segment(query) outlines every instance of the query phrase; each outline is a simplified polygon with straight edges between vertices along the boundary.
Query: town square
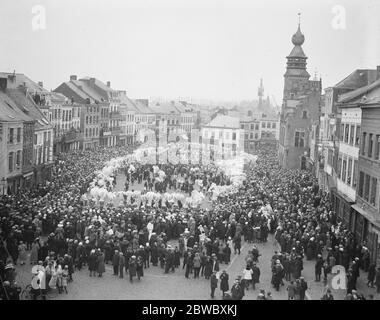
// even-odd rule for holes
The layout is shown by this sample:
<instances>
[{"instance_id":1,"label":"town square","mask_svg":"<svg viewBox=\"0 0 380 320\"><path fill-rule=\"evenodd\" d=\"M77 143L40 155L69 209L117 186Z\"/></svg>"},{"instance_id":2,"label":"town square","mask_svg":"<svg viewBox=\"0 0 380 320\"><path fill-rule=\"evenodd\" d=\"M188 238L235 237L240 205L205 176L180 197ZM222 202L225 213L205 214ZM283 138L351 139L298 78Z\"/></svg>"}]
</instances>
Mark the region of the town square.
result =
<instances>
[{"instance_id":1,"label":"town square","mask_svg":"<svg viewBox=\"0 0 380 320\"><path fill-rule=\"evenodd\" d=\"M305 3L294 0L288 3L240 0L163 1L79 1L73 12L69 4L42 1L34 6L23 0L17 5L8 0L0 14L1 35L4 45L0 68L0 300L200 300L209 302L221 300L380 300L380 64L379 35L368 32L368 41L361 38L380 5L371 1L367 8L349 0L337 6L328 1ZM176 306L158 306L147 303L141 314L173 316L180 311ZM236 306L214 305L217 310L189 310L194 314L213 313L236 316ZM353 52L346 39L363 41L362 52ZM30 54L12 40L11 33L18 35L30 49ZM17 11L29 18L28 24L11 20ZM351 15L360 10L361 24L352 25ZM376 21L369 26L376 31Z\"/></svg>"}]
</instances>

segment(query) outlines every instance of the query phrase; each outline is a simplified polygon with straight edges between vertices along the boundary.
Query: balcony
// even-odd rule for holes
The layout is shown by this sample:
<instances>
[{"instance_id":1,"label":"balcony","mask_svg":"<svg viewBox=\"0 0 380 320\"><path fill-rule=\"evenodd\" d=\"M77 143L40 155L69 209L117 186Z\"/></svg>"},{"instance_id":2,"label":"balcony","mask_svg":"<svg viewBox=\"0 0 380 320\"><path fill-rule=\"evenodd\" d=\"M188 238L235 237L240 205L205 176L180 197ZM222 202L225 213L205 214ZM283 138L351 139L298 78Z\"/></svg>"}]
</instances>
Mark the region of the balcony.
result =
<instances>
[{"instance_id":1,"label":"balcony","mask_svg":"<svg viewBox=\"0 0 380 320\"><path fill-rule=\"evenodd\" d=\"M109 115L110 119L114 120L121 119L122 117L119 111L113 111L109 113Z\"/></svg>"},{"instance_id":2,"label":"balcony","mask_svg":"<svg viewBox=\"0 0 380 320\"><path fill-rule=\"evenodd\" d=\"M62 133L61 140L64 143L68 143L81 140L83 137L83 133L77 132L73 130L63 134Z\"/></svg>"},{"instance_id":3,"label":"balcony","mask_svg":"<svg viewBox=\"0 0 380 320\"><path fill-rule=\"evenodd\" d=\"M122 130L120 126L116 126L118 127L112 127L110 128L112 135L118 135L122 134Z\"/></svg>"}]
</instances>

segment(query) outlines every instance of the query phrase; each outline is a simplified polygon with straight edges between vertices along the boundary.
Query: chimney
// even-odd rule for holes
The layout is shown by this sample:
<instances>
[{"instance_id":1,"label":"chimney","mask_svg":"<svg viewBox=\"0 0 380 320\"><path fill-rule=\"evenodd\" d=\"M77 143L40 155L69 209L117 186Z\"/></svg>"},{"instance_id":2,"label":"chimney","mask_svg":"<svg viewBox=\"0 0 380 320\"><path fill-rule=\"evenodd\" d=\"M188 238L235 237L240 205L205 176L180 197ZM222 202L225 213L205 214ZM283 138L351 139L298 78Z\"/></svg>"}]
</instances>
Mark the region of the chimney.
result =
<instances>
[{"instance_id":1,"label":"chimney","mask_svg":"<svg viewBox=\"0 0 380 320\"><path fill-rule=\"evenodd\" d=\"M0 78L0 90L4 91L5 92L7 88L7 83L8 79L6 78Z\"/></svg>"},{"instance_id":2,"label":"chimney","mask_svg":"<svg viewBox=\"0 0 380 320\"><path fill-rule=\"evenodd\" d=\"M107 87L109 87L110 89L111 85L110 81L107 81Z\"/></svg>"},{"instance_id":3,"label":"chimney","mask_svg":"<svg viewBox=\"0 0 380 320\"><path fill-rule=\"evenodd\" d=\"M76 81L77 79L77 75L71 75L70 77L70 81Z\"/></svg>"},{"instance_id":4,"label":"chimney","mask_svg":"<svg viewBox=\"0 0 380 320\"><path fill-rule=\"evenodd\" d=\"M44 82L40 81L39 80L38 85L43 88L43 83Z\"/></svg>"},{"instance_id":5,"label":"chimney","mask_svg":"<svg viewBox=\"0 0 380 320\"><path fill-rule=\"evenodd\" d=\"M377 71L376 80L379 80L380 78L380 66L377 66Z\"/></svg>"}]
</instances>

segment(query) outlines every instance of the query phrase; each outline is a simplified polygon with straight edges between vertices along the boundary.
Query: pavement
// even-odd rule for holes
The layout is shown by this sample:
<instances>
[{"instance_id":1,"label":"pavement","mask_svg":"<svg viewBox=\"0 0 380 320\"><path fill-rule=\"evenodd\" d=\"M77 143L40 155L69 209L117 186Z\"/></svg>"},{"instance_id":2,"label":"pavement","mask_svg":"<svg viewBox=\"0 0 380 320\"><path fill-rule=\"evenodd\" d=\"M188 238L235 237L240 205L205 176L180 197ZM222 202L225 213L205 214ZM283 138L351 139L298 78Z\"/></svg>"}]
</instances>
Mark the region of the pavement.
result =
<instances>
[{"instance_id":1,"label":"pavement","mask_svg":"<svg viewBox=\"0 0 380 320\"><path fill-rule=\"evenodd\" d=\"M139 281L135 278L134 282L130 283L129 276L125 273L123 280L113 275L112 265L106 265L106 271L103 277L90 277L86 267L80 271L75 271L73 276L74 281L68 284L68 294L59 294L55 293L49 296L50 299L63 300L135 300L139 299L152 300L186 300L210 300L210 281L203 278L193 279L191 274L189 279L185 278L182 266L173 273L165 274L163 269L151 266L144 270L144 277ZM287 293L286 289L288 282L277 292L271 285L271 259L275 250L280 251L274 241L273 235L269 235L267 243L257 243L260 254L258 265L261 271L260 283L256 285L256 290L249 289L245 294L244 300L256 300L261 288L271 292L274 300L287 300ZM245 258L252 245L243 241L240 255L232 253L230 265L220 264L220 271L226 270L229 275L229 284L231 288L235 278L243 273L245 266ZM307 282L309 288L306 295L309 300L318 300L322 297L325 287L324 282L314 282L314 261L305 261L302 274ZM380 300L380 294L376 294L376 289L366 287L367 276L362 270L357 285L358 292L367 296L372 293L376 300ZM23 266L17 266L18 280L23 288L31 282L31 265L27 263ZM332 290L335 300L343 300L346 294L346 290ZM126 178L119 174L117 181L116 190L122 190ZM218 285L215 295L215 300L223 299ZM207 199L204 205L208 207L212 204ZM329 275L327 284L331 283L331 275ZM134 189L142 187L135 184ZM171 241L174 245L177 241Z\"/></svg>"},{"instance_id":2,"label":"pavement","mask_svg":"<svg viewBox=\"0 0 380 320\"><path fill-rule=\"evenodd\" d=\"M86 267L80 271L76 271L73 276L74 281L68 284L68 294L55 294L50 298L60 300L137 300L141 299L152 300L175 300L179 299L196 300L210 300L210 281L203 278L193 279L191 274L189 279L185 278L182 266L173 273L165 274L163 269L151 266L144 270L144 276L139 282L136 277L132 284L129 280L129 276L125 274L123 280L113 275L112 265L108 264L102 278L90 276ZM256 300L259 290L263 289L271 292L274 300L287 300L286 281L284 286L278 292L270 286L271 276L270 262L274 251L278 249L275 245L271 234L266 244L260 243L256 244L261 254L258 265L261 271L260 283L256 286L256 290L248 289L243 300ZM245 258L253 244L243 243L240 255L232 253L230 265L220 264L220 270L226 270L230 277L229 283L231 287L235 278L242 273L245 266ZM323 294L325 286L322 282L314 282L314 261L304 261L304 268L302 275L308 283L309 288L307 292L308 300L319 300ZM31 281L31 266L28 264L23 266L17 266L18 280L24 287ZM374 289L366 287L366 274L361 272L357 287L359 293L367 295L371 293L375 295L375 300L380 300L380 296ZM343 300L345 296L345 290L332 290L335 300ZM222 292L217 287L215 300L222 299ZM328 282L332 281L330 274Z\"/></svg>"}]
</instances>

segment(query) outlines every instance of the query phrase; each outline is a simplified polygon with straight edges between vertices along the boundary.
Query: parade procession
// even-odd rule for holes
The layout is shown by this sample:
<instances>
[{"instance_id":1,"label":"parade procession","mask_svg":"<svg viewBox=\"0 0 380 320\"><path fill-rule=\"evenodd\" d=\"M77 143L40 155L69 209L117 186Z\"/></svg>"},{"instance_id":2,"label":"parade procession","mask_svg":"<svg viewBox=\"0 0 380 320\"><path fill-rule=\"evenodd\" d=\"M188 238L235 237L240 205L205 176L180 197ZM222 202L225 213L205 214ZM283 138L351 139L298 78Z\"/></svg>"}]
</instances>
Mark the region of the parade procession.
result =
<instances>
[{"instance_id":1,"label":"parade procession","mask_svg":"<svg viewBox=\"0 0 380 320\"><path fill-rule=\"evenodd\" d=\"M0 65L0 90L0 300L144 300L200 300L210 302L221 300L380 300L380 61L371 55L355 60L360 53L334 46L335 34L315 29L333 13L339 15L343 9L352 12L354 4L331 9L326 1L308 6L292 1L288 5L277 3L282 13L273 13L281 27L267 24L273 17L265 10L244 0L211 6L180 0L181 6L169 0L158 4L141 5L134 0L120 1L100 7L98 1L78 1L76 13L62 3L53 6L43 1L31 10L33 31L27 36L23 24L15 28L11 18L19 8L9 1L0 17L12 32L0 32L5 44ZM142 315L172 315L182 311L175 306L145 304ZM363 42L360 26L356 25L344 34ZM31 49L29 55L10 38L13 32ZM333 52L330 57L318 47L322 43L348 59L339 59ZM340 15L329 27L337 33L343 20ZM364 17L376 12L375 8L361 8ZM308 74L313 63L320 64L313 75ZM233 308L220 309L236 315L237 301ZM283 36L284 49L274 39ZM304 49L311 54L309 67ZM103 82L94 76L116 80ZM34 81L30 77L42 77L44 81ZM252 92L253 81L258 94ZM341 45L352 41L345 38Z\"/></svg>"}]
</instances>

